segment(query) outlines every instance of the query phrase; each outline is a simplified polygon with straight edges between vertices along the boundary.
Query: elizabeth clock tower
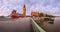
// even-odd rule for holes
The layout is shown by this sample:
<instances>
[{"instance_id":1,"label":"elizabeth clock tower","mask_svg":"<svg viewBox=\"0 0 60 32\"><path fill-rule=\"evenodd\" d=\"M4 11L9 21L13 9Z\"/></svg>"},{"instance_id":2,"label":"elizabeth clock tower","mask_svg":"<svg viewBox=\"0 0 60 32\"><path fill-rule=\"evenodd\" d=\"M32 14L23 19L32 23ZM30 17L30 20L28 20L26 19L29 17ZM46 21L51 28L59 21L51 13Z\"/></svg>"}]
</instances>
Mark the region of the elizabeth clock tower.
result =
<instances>
[{"instance_id":1,"label":"elizabeth clock tower","mask_svg":"<svg viewBox=\"0 0 60 32\"><path fill-rule=\"evenodd\" d=\"M26 16L26 6L24 4L23 9L23 15Z\"/></svg>"}]
</instances>

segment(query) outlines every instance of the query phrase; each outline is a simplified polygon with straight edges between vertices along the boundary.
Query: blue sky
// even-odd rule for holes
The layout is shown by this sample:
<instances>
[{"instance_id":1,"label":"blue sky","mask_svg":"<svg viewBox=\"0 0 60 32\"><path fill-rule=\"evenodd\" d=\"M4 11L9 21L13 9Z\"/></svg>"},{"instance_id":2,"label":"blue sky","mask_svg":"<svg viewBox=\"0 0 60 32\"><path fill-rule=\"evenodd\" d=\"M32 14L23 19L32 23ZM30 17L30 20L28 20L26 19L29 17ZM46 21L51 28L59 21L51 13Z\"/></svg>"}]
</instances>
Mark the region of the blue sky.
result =
<instances>
[{"instance_id":1,"label":"blue sky","mask_svg":"<svg viewBox=\"0 0 60 32\"><path fill-rule=\"evenodd\" d=\"M0 0L0 16L4 15L5 16L9 15L13 9L17 10L18 13L22 13L22 9L25 3L26 6L27 12L27 13L25 14L30 15L31 11L43 12L44 13L55 15L60 16L60 0Z\"/></svg>"}]
</instances>

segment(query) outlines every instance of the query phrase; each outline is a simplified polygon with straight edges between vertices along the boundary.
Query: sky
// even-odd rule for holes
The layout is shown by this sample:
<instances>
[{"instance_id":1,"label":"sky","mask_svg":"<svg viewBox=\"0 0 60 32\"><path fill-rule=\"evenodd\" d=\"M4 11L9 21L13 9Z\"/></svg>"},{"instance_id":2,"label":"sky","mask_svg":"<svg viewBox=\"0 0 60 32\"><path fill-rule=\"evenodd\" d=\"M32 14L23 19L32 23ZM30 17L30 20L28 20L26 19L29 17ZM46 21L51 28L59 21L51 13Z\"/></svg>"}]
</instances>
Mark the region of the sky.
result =
<instances>
[{"instance_id":1,"label":"sky","mask_svg":"<svg viewBox=\"0 0 60 32\"><path fill-rule=\"evenodd\" d=\"M10 13L11 15L11 13L13 9L18 11L16 12L18 13L22 13L22 9L25 3L26 7L26 15L30 15L31 11L41 12L44 13L53 15L58 16L60 16L60 0L0 0L0 16L8 16Z\"/></svg>"}]
</instances>

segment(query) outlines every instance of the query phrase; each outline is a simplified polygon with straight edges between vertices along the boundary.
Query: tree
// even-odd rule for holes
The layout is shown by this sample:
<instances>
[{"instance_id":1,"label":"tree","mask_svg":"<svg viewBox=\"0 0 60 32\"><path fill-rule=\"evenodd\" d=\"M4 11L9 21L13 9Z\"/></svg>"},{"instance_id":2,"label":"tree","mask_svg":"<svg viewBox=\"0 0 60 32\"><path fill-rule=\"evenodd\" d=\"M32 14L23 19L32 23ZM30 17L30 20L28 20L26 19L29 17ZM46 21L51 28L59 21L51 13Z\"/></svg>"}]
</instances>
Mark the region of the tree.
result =
<instances>
[{"instance_id":1,"label":"tree","mask_svg":"<svg viewBox=\"0 0 60 32\"><path fill-rule=\"evenodd\" d=\"M39 16L42 17L43 17L43 13L40 13Z\"/></svg>"},{"instance_id":2,"label":"tree","mask_svg":"<svg viewBox=\"0 0 60 32\"><path fill-rule=\"evenodd\" d=\"M54 17L54 16L46 14L46 17Z\"/></svg>"}]
</instances>

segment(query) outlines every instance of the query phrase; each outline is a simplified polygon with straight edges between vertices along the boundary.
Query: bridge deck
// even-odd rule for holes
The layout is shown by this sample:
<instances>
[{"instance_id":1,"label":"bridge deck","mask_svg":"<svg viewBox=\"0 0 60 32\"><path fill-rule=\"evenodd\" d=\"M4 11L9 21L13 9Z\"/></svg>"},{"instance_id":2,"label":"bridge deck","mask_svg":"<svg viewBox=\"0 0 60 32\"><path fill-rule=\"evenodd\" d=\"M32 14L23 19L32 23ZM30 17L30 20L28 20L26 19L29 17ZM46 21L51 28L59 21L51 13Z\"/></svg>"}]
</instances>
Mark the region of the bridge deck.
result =
<instances>
[{"instance_id":1,"label":"bridge deck","mask_svg":"<svg viewBox=\"0 0 60 32\"><path fill-rule=\"evenodd\" d=\"M9 31L10 32L33 32L32 26L30 20L30 18L20 18L18 19L1 19L0 22L0 32L3 32L1 31L5 32Z\"/></svg>"}]
</instances>

